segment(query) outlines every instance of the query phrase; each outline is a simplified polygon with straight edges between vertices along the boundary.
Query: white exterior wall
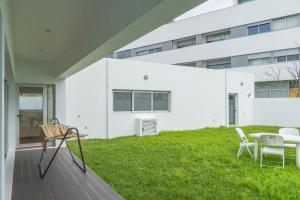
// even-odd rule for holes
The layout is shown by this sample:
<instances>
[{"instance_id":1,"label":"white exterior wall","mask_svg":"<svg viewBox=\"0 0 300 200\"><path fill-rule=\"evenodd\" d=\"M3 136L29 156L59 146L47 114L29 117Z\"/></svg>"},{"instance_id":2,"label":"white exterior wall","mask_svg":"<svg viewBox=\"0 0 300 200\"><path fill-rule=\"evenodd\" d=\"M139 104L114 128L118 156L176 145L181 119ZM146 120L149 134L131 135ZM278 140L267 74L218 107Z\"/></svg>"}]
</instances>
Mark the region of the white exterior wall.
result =
<instances>
[{"instance_id":1,"label":"white exterior wall","mask_svg":"<svg viewBox=\"0 0 300 200\"><path fill-rule=\"evenodd\" d=\"M235 68L231 68L228 70L237 71L238 71L246 73L250 73L254 74L255 80L255 82L274 81L278 81L265 73L268 73L273 74L274 76L273 70L275 70L275 73L278 74L278 69L280 69L280 74L279 79L282 80L291 80L295 79L292 75L288 70L294 68L296 63L294 62L288 62L284 63L280 63L264 65L253 66L241 67ZM298 65L300 68L300 61Z\"/></svg>"},{"instance_id":2,"label":"white exterior wall","mask_svg":"<svg viewBox=\"0 0 300 200\"><path fill-rule=\"evenodd\" d=\"M300 99L296 98L276 98L268 99L260 98L254 100L254 124L257 125L279 126L286 127L300 127L300 111L299 113L300 107Z\"/></svg>"},{"instance_id":3,"label":"white exterior wall","mask_svg":"<svg viewBox=\"0 0 300 200\"><path fill-rule=\"evenodd\" d=\"M127 59L133 60L149 62L170 64L185 63L196 61L205 60L243 55L286 49L297 48L297 44L300 44L300 27L295 28L279 31L271 32L249 36L215 42L197 45L192 46L179 49L175 49L167 51L140 56L132 57ZM226 18L225 16L222 18Z\"/></svg>"},{"instance_id":4,"label":"white exterior wall","mask_svg":"<svg viewBox=\"0 0 300 200\"><path fill-rule=\"evenodd\" d=\"M144 117L153 117L158 120L158 130L185 130L226 125L227 114L226 113L227 95L225 95L225 71L183 67L159 64L136 62L125 60L115 60L107 59L98 62L79 73L67 79L67 122L83 131L87 132L91 138L110 138L135 134L135 118ZM113 90L132 90L171 91L171 112L113 112ZM249 97L248 93L253 93L253 75L236 72L227 72L228 78L228 93L238 93L239 97L239 125L245 125L252 124L252 108L253 95ZM142 79L146 73L150 78L147 80ZM240 85L241 81L245 83L243 86ZM106 84L106 77L108 77L108 84ZM105 104L108 97L108 105ZM108 90L108 96L105 95Z\"/></svg>"},{"instance_id":5,"label":"white exterior wall","mask_svg":"<svg viewBox=\"0 0 300 200\"><path fill-rule=\"evenodd\" d=\"M204 14L184 20L179 21L162 26L119 50L130 49L177 39L191 36L199 34L207 33L242 25L249 24L280 17L300 13L300 5L299 0L255 0L255 1L230 7Z\"/></svg>"}]
</instances>

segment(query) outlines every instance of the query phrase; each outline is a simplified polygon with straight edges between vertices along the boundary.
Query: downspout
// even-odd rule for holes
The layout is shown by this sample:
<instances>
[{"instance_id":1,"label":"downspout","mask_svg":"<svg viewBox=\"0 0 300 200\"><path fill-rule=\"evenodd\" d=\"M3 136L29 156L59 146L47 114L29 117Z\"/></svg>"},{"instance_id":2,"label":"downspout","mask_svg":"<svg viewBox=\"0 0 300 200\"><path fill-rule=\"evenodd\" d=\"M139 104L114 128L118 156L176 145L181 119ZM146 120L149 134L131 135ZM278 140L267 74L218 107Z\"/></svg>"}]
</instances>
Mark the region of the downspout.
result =
<instances>
[{"instance_id":1,"label":"downspout","mask_svg":"<svg viewBox=\"0 0 300 200\"><path fill-rule=\"evenodd\" d=\"M227 82L227 71L226 67L224 71L225 73L224 72L225 77L224 75L225 81L225 85L224 83L225 87L225 126L229 126L228 117L228 96L227 91L228 93Z\"/></svg>"},{"instance_id":2,"label":"downspout","mask_svg":"<svg viewBox=\"0 0 300 200\"><path fill-rule=\"evenodd\" d=\"M105 58L106 70L105 68L106 74L105 73L106 82L106 139L109 139L109 65L108 60L109 59Z\"/></svg>"}]
</instances>

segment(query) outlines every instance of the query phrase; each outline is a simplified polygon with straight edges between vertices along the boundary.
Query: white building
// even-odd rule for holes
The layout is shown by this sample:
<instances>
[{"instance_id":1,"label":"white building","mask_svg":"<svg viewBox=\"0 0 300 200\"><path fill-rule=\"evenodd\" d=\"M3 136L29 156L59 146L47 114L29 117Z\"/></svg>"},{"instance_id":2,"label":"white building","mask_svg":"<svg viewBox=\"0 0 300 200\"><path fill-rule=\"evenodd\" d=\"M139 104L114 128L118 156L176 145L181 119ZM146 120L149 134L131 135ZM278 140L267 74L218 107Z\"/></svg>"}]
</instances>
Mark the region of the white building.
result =
<instances>
[{"instance_id":1,"label":"white building","mask_svg":"<svg viewBox=\"0 0 300 200\"><path fill-rule=\"evenodd\" d=\"M67 95L67 123L75 125L83 132L87 132L90 138L110 138L138 134L135 128L136 124L136 119L155 119L157 122L157 131L168 130L189 130L207 127L215 127L231 125L244 126L253 124L254 78L252 74L222 70L217 70L190 68L165 64L158 64L124 60L108 59L103 59L67 79L66 87Z\"/></svg>"},{"instance_id":2,"label":"white building","mask_svg":"<svg viewBox=\"0 0 300 200\"><path fill-rule=\"evenodd\" d=\"M299 99L289 97L299 97L299 81L294 80L300 80L299 74L300 70L300 4L299 0L236 0L233 6L214 11L183 20L166 24L147 34L109 56L114 58L185 66L201 68L224 69L245 72L255 74L255 80L254 124L263 125L300 126L298 119L300 115L297 111L300 107Z\"/></svg>"},{"instance_id":3,"label":"white building","mask_svg":"<svg viewBox=\"0 0 300 200\"><path fill-rule=\"evenodd\" d=\"M286 97L295 96L298 91L294 89L295 85L291 80L294 78L289 70L297 61L300 69L299 57L300 51L300 4L299 0L238 0L234 6L211 12L187 19L166 24L147 34L116 52L111 57L117 58L168 64L181 65L193 67L201 67L215 69L226 68L253 73L255 74L256 88L256 97ZM279 77L278 67L281 69ZM272 75L266 75L267 72ZM276 83L272 81L281 81Z\"/></svg>"},{"instance_id":4,"label":"white building","mask_svg":"<svg viewBox=\"0 0 300 200\"><path fill-rule=\"evenodd\" d=\"M57 117L62 123L66 123L67 116L66 101L66 83L65 79L148 32L162 25L203 2L202 0L188 0L184 1L164 0L155 1L141 0L113 1L109 0L99 1L83 1L61 0L48 1L32 0L28 1L8 0L0 0L0 127L0 200L9 200L14 193L14 199L42 199L43 197L51 199L65 199L57 196L54 189L46 190L44 184L50 181L39 182L37 162L40 156L33 156L32 160L20 151L16 152L17 148L25 147L41 146L42 133L39 127L40 124L46 124L50 118ZM66 176L56 174L51 185L46 186L50 188L58 186L60 191L74 194L73 199L87 199L92 198L87 193L75 188L75 179L70 179ZM66 186L72 184L72 191L66 191ZM88 188L87 179L83 179L84 187ZM104 189L94 188L90 192ZM17 169L26 170L19 174ZM65 182L60 180L64 178L69 180ZM88 94L92 96L93 90ZM30 170L29 165L34 166ZM21 186L15 185L25 183ZM33 177L29 174L33 172ZM100 199L110 199L104 197ZM14 186L12 183L14 177Z\"/></svg>"}]
</instances>

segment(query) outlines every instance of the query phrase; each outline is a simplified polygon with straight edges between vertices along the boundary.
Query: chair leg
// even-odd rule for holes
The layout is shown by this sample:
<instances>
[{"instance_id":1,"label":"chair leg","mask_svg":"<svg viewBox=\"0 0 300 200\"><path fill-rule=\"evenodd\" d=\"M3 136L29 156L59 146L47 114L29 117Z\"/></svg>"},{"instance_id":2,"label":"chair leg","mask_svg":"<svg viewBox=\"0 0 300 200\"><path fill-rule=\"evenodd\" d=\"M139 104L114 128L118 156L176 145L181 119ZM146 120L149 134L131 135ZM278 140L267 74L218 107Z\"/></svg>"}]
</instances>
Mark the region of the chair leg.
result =
<instances>
[{"instance_id":1,"label":"chair leg","mask_svg":"<svg viewBox=\"0 0 300 200\"><path fill-rule=\"evenodd\" d=\"M240 157L242 149L241 145L240 145L237 155L237 157Z\"/></svg>"},{"instance_id":2,"label":"chair leg","mask_svg":"<svg viewBox=\"0 0 300 200\"><path fill-rule=\"evenodd\" d=\"M71 131L75 131L76 133L78 146L79 146L81 160L82 162L82 166L76 161L72 153L71 152L71 151L67 142L67 139L66 141L66 145L68 149L70 154L73 161L81 170L82 171L85 173L86 173L86 167L84 158L81 144L80 137L79 133L77 128L70 128L68 131L69 134Z\"/></svg>"},{"instance_id":3,"label":"chair leg","mask_svg":"<svg viewBox=\"0 0 300 200\"><path fill-rule=\"evenodd\" d=\"M283 170L285 166L285 155L283 154L282 158L283 166Z\"/></svg>"},{"instance_id":4,"label":"chair leg","mask_svg":"<svg viewBox=\"0 0 300 200\"><path fill-rule=\"evenodd\" d=\"M263 155L262 150L261 148L260 155L260 167L262 167L263 163Z\"/></svg>"},{"instance_id":5,"label":"chair leg","mask_svg":"<svg viewBox=\"0 0 300 200\"><path fill-rule=\"evenodd\" d=\"M48 171L54 160L56 156L62 145L62 144L66 138L66 136L69 134L65 134L64 138L63 138L55 152L45 170L45 171L43 170L42 165L43 151L42 153L39 164L39 168L40 176L41 178L45 178L44 177Z\"/></svg>"},{"instance_id":6,"label":"chair leg","mask_svg":"<svg viewBox=\"0 0 300 200\"><path fill-rule=\"evenodd\" d=\"M246 146L246 148L252 158L254 158L254 157L251 152L248 146Z\"/></svg>"}]
</instances>

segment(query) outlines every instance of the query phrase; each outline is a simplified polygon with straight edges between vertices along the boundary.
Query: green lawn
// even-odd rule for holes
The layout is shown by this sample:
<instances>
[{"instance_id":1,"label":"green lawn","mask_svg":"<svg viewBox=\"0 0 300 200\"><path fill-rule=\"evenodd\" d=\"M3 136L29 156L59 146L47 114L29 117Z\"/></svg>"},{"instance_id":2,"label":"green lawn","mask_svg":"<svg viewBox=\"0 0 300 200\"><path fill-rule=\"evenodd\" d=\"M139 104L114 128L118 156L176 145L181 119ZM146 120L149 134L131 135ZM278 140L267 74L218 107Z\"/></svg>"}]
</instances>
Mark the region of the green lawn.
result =
<instances>
[{"instance_id":1,"label":"green lawn","mask_svg":"<svg viewBox=\"0 0 300 200\"><path fill-rule=\"evenodd\" d=\"M208 128L194 131L162 132L159 136L145 137L126 137L109 140L87 140L83 142L85 157L88 166L92 169L117 191L121 195L126 199L131 200L173 200L178 199L182 200L205 199L293 199L300 199L300 169L296 169L295 160L291 159L286 159L286 169L270 167L260 169L259 162L254 161L249 155L245 153L238 159L236 158L239 142L238 138L233 128ZM257 132L274 132L278 131L278 127L264 127L252 126L243 128L246 134ZM295 156L295 150L289 150L288 155ZM276 158L268 157L267 160L276 160ZM74 153L79 153L75 149Z\"/></svg>"}]
</instances>

